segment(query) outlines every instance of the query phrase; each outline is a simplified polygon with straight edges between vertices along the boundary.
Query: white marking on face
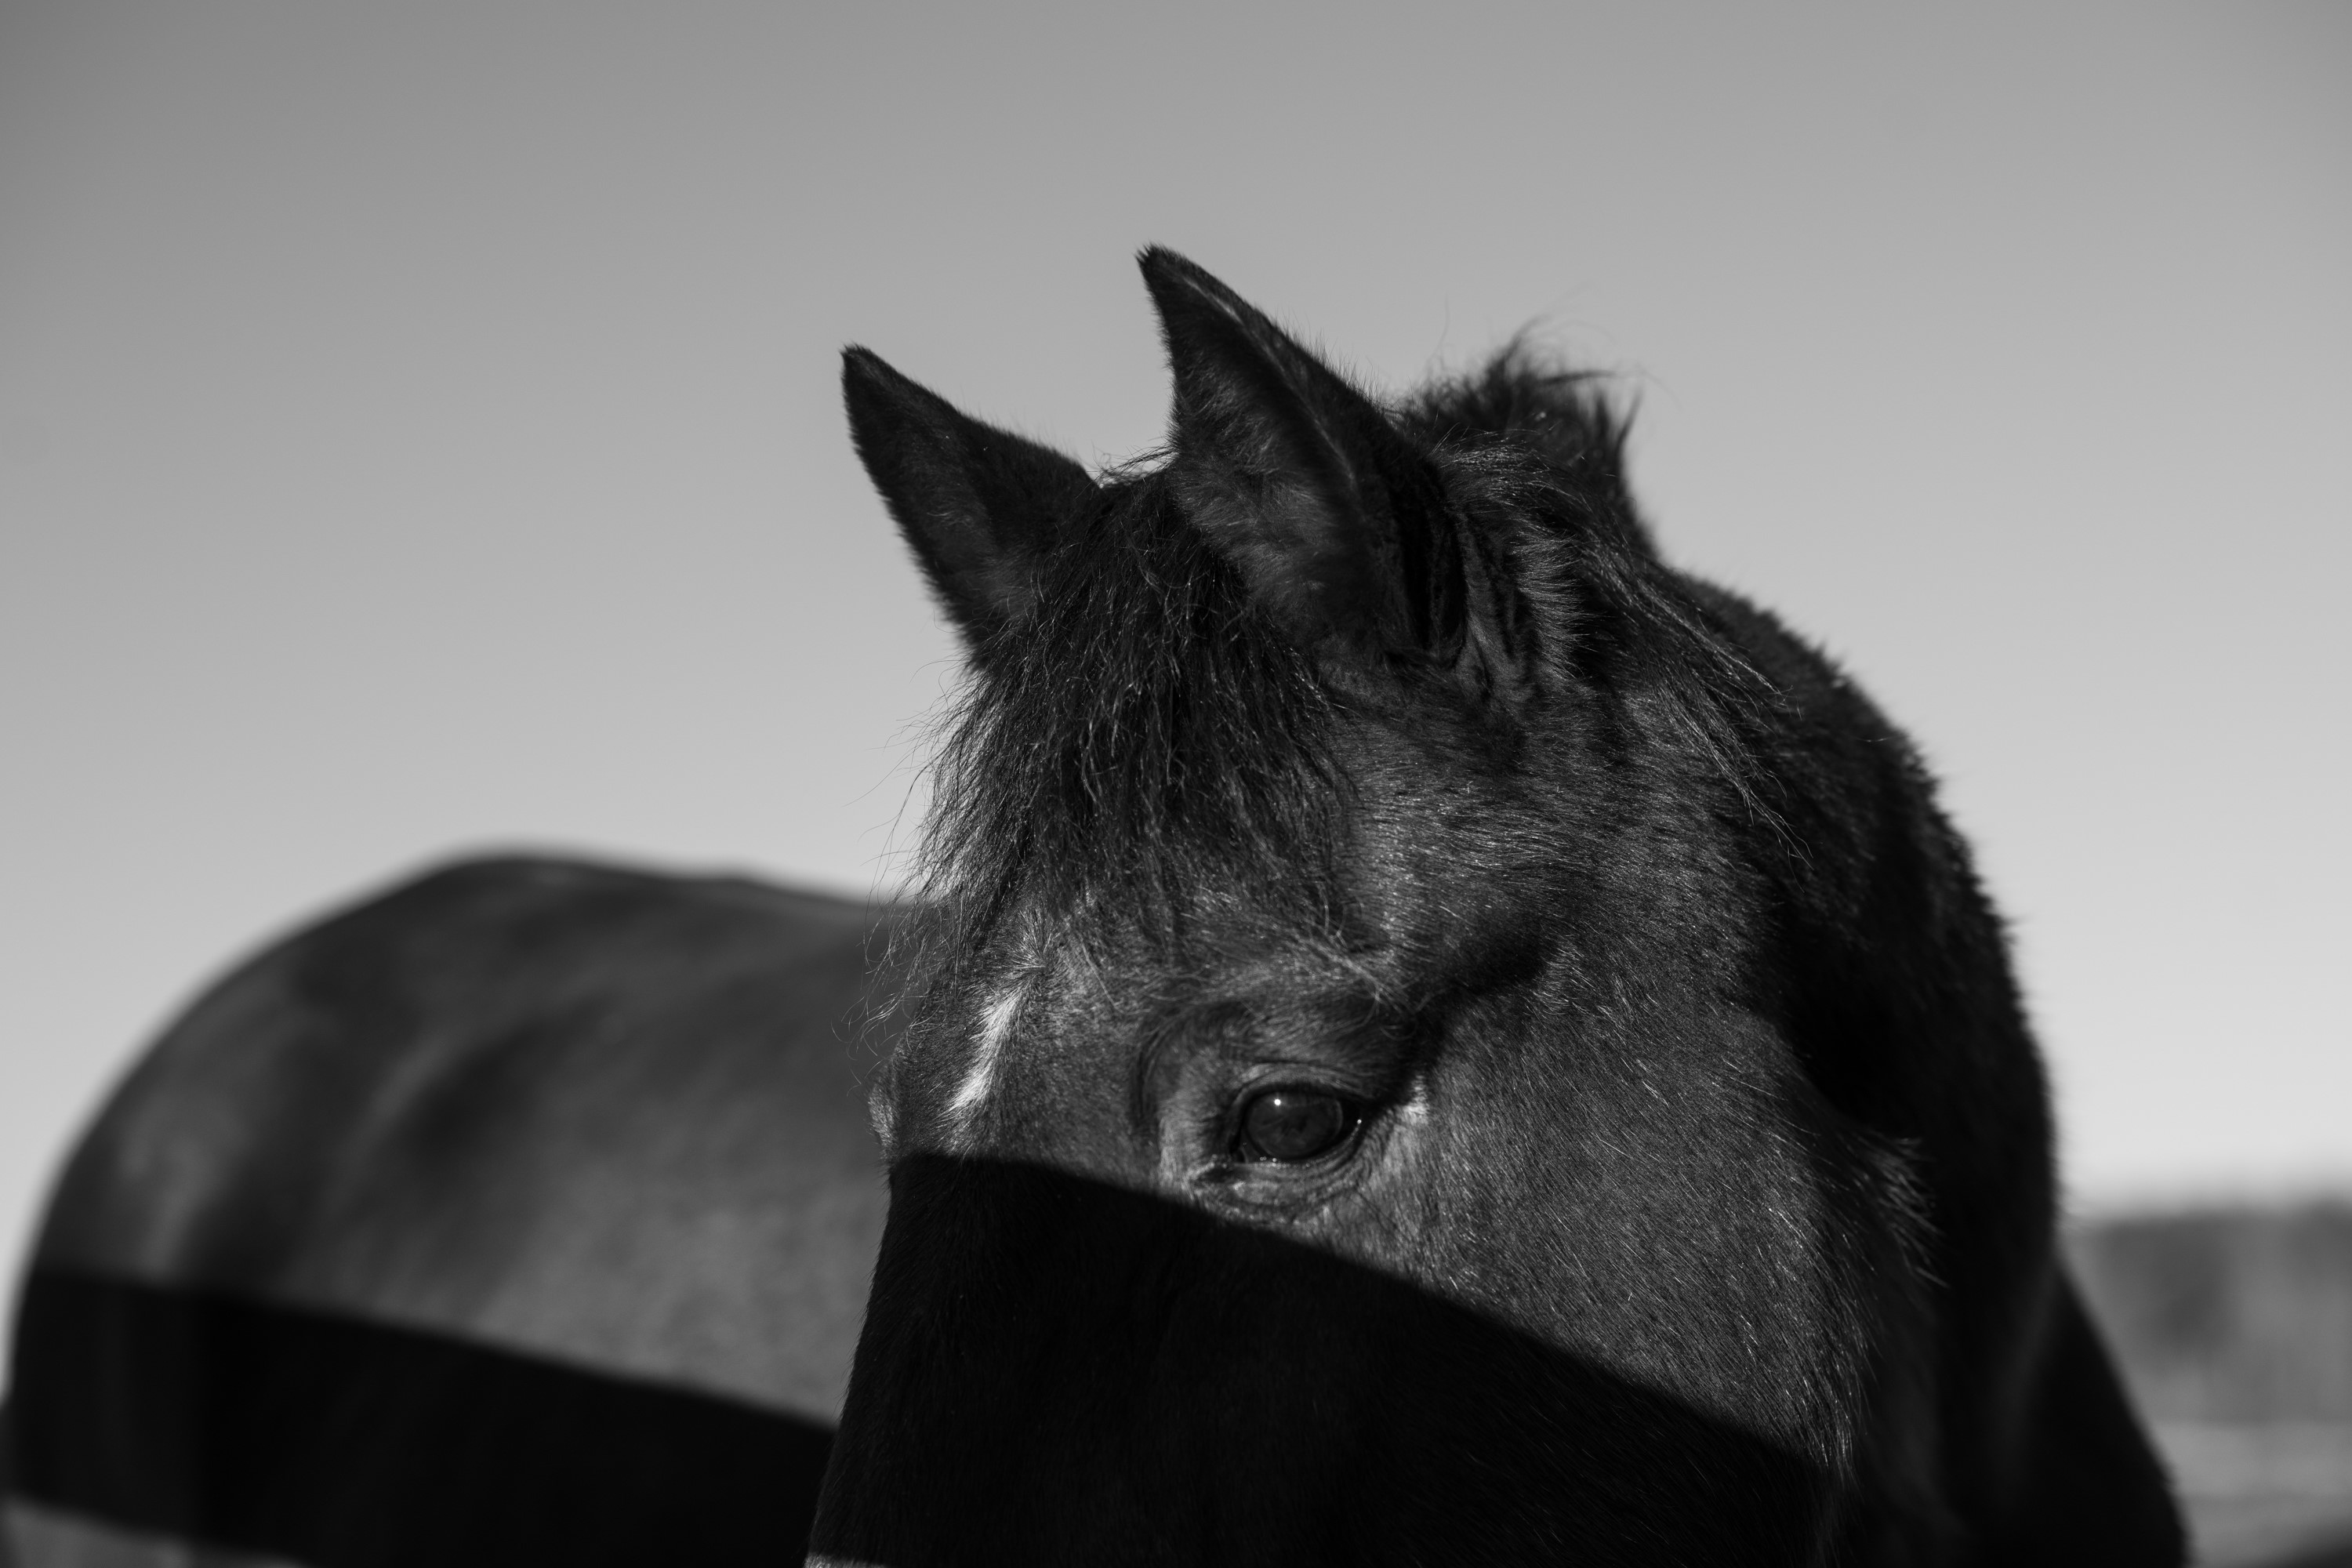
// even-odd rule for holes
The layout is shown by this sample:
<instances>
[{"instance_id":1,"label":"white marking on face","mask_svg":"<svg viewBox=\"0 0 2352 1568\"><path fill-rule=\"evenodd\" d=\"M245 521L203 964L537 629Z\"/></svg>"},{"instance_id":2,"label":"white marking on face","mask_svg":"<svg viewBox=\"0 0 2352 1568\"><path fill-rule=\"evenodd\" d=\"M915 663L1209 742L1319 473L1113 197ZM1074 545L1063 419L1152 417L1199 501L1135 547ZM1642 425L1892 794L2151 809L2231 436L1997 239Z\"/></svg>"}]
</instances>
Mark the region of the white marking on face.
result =
<instances>
[{"instance_id":1,"label":"white marking on face","mask_svg":"<svg viewBox=\"0 0 2352 1568\"><path fill-rule=\"evenodd\" d=\"M1016 983L994 998L983 1011L971 1060L964 1079L948 1103L948 1115L960 1131L968 1130L990 1091L1023 996L1023 987Z\"/></svg>"}]
</instances>

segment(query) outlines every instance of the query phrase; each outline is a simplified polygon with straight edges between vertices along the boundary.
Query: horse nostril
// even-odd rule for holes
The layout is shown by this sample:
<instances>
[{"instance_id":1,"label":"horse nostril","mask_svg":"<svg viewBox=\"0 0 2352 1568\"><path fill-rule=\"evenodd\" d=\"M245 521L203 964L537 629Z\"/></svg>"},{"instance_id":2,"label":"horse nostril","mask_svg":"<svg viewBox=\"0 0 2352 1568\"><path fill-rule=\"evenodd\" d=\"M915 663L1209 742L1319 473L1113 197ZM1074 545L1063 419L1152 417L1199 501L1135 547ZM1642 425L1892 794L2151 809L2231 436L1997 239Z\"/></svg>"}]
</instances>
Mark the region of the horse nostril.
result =
<instances>
[{"instance_id":1,"label":"horse nostril","mask_svg":"<svg viewBox=\"0 0 2352 1568\"><path fill-rule=\"evenodd\" d=\"M1339 1145L1351 1133L1361 1118L1355 1105L1337 1095L1310 1088L1285 1087L1265 1090L1254 1097L1244 1109L1237 1142L1242 1158L1256 1162L1299 1163L1316 1158Z\"/></svg>"}]
</instances>

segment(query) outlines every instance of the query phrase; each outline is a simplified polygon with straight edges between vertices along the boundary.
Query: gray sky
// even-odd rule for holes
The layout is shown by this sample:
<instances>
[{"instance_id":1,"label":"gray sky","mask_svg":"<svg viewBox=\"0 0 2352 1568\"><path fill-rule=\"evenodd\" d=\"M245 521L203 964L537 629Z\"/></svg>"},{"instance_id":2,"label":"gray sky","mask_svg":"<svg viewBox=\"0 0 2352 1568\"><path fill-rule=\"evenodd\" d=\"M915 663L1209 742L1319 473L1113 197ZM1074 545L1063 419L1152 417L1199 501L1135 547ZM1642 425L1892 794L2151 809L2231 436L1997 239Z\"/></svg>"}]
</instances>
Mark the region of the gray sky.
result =
<instances>
[{"instance_id":1,"label":"gray sky","mask_svg":"<svg viewBox=\"0 0 2352 1568\"><path fill-rule=\"evenodd\" d=\"M1465 359L1529 321L1640 398L1635 480L1674 556L1755 595L1837 652L1924 744L2013 925L2058 1087L2079 1201L2352 1183L2352 1033L2343 1004L2352 543L2352 8L2242 5L1674 10L1654 6L861 6L161 3L4 0L0 45L0 1254L15 1255L50 1166L132 1047L225 961L300 917L436 856L517 843L869 886L887 877L919 720L952 673L951 650L852 460L835 401L837 346L861 340L968 407L1100 458L1155 441L1166 391L1133 249L1175 245L1385 385Z\"/></svg>"}]
</instances>

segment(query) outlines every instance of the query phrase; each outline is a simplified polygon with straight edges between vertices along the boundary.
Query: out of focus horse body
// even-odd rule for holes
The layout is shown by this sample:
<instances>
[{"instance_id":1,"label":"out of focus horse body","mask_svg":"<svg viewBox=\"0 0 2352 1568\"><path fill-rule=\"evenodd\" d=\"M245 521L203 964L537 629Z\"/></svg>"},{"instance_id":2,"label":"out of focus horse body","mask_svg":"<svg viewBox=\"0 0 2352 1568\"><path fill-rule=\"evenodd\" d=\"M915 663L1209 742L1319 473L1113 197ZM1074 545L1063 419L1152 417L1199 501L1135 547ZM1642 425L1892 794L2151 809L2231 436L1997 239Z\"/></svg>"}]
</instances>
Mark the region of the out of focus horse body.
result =
<instances>
[{"instance_id":1,"label":"out of focus horse body","mask_svg":"<svg viewBox=\"0 0 2352 1568\"><path fill-rule=\"evenodd\" d=\"M734 879L667 878L553 860L504 859L444 868L303 931L239 968L195 1005L140 1062L80 1143L53 1197L26 1283L13 1376L14 1530L30 1561L124 1530L169 1559L180 1540L320 1562L494 1560L522 1543L551 1558L575 1534L606 1562L665 1539L660 1519L701 1510L670 1542L765 1534L794 1550L842 1396L886 1202L866 1117L864 1079L888 1037L866 999L887 921L861 903ZM746 1498L711 1493L709 1476L655 1475L642 1448L744 1442L778 1462ZM489 1486L542 1480L505 1534L467 1515L464 1484L436 1468L498 1427L507 1422L505 1450L470 1455ZM366 1459L305 1472L316 1447L354 1443Z\"/></svg>"}]
</instances>

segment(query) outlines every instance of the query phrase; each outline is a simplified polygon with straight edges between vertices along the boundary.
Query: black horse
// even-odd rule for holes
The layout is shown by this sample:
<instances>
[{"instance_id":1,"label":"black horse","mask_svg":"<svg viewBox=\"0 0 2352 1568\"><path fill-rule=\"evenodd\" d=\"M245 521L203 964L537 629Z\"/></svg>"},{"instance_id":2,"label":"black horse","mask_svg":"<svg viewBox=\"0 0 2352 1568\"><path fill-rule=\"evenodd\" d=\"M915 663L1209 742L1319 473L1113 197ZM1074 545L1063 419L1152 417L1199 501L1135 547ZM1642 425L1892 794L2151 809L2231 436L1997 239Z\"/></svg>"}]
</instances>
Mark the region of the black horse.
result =
<instances>
[{"instance_id":1,"label":"black horse","mask_svg":"<svg viewBox=\"0 0 2352 1568\"><path fill-rule=\"evenodd\" d=\"M931 822L932 921L909 1029L874 1098L893 1203L814 1541L821 1556L883 1563L2177 1563L2183 1545L2166 1485L2053 1251L2050 1112L1996 921L1909 745L1823 658L1755 608L1663 563L1622 488L1620 428L1585 384L1515 352L1391 407L1374 403L1199 268L1160 250L1143 256L1176 383L1167 460L1097 482L1067 458L971 420L857 349L845 377L858 450L969 646L974 673Z\"/></svg>"},{"instance_id":2,"label":"black horse","mask_svg":"<svg viewBox=\"0 0 2352 1568\"><path fill-rule=\"evenodd\" d=\"M885 918L796 894L526 862L458 868L303 933L249 964L176 1026L102 1116L60 1184L26 1289L12 1377L13 1536L29 1562L396 1563L777 1562L801 1547L831 1563L2178 1563L2183 1545L2164 1480L2053 1251L2049 1110L1996 922L1908 745L1828 663L1759 611L1662 563L1622 489L1620 429L1589 384L1518 351L1394 405L1376 405L1199 268L1160 250L1143 258L1176 375L1171 452L1109 478L971 419L854 349L845 376L857 447L971 652L969 691L940 762L923 907ZM856 1084L887 1052L871 1102L889 1174L887 1228Z\"/></svg>"}]
</instances>

